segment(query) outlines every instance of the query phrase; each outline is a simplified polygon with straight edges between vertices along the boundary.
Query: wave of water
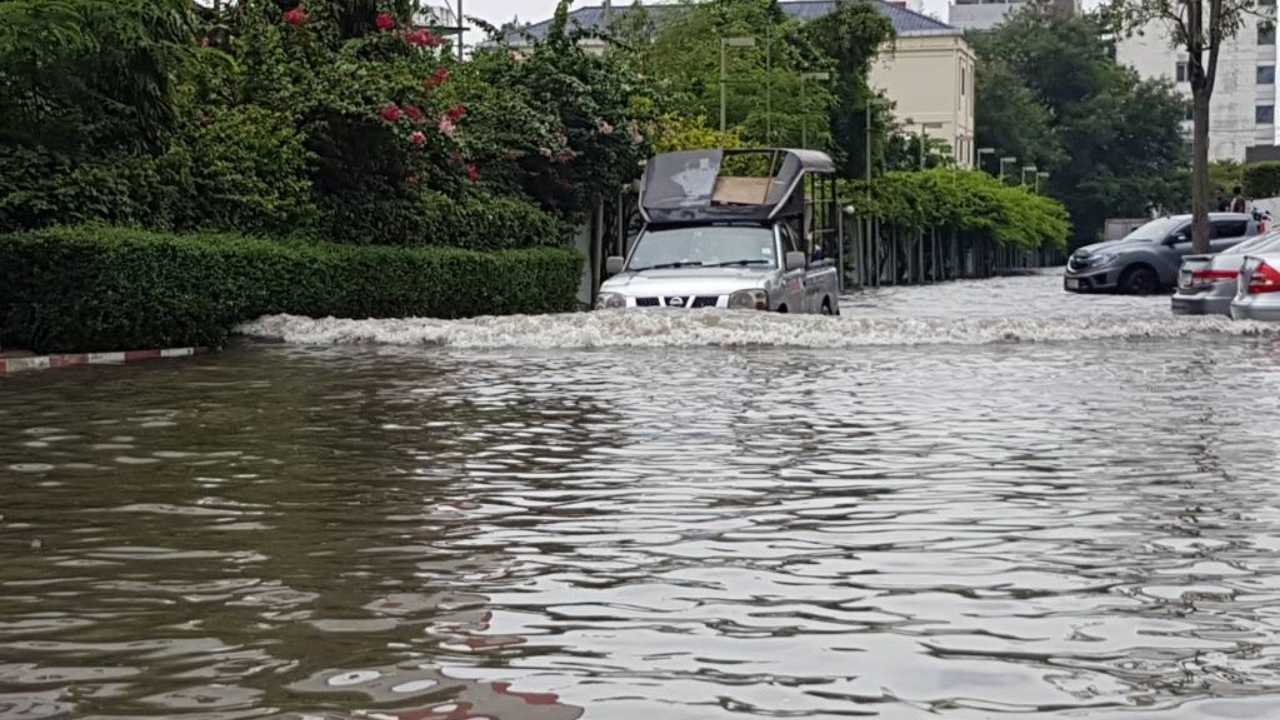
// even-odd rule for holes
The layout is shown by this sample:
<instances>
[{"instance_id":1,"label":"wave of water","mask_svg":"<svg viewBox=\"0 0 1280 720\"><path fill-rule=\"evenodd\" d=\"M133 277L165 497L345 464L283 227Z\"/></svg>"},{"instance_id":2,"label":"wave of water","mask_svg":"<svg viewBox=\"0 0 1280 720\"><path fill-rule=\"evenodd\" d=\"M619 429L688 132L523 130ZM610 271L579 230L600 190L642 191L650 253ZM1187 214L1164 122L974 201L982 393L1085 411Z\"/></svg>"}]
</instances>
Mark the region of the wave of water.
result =
<instances>
[{"instance_id":1,"label":"wave of water","mask_svg":"<svg viewBox=\"0 0 1280 720\"><path fill-rule=\"evenodd\" d=\"M1239 335L1280 335L1280 327L1260 323L1236 322L1224 317L1122 316L1111 314L1092 314L1069 317L991 317L971 319L948 317L825 317L742 312L672 310L668 311L616 311L554 315L486 317L461 320L419 318L363 320L272 315L241 325L236 331L247 336L304 345L376 344L442 346L462 348L528 348L532 349L706 346L734 347L755 346L838 348L866 346L967 345L1019 342L1056 342L1107 339L1170 339L1202 334Z\"/></svg>"}]
</instances>

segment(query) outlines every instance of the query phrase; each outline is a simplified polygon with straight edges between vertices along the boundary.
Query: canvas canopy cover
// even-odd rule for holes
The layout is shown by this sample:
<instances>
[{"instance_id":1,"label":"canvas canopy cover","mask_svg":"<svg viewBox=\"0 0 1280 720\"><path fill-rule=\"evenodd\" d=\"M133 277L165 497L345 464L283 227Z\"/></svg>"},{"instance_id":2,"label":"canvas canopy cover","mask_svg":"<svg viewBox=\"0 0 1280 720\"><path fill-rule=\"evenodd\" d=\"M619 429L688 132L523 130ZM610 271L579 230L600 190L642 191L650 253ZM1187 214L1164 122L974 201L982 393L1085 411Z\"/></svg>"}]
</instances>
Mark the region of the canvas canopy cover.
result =
<instances>
[{"instance_id":1,"label":"canvas canopy cover","mask_svg":"<svg viewBox=\"0 0 1280 720\"><path fill-rule=\"evenodd\" d=\"M660 154L650 159L646 166L641 204L646 220L652 224L741 221L765 222L779 215L803 212L802 185L799 181L805 173L834 173L834 165L827 155L817 151L779 149L731 150L708 149ZM763 170L759 173L731 175L721 173L727 166Z\"/></svg>"}]
</instances>

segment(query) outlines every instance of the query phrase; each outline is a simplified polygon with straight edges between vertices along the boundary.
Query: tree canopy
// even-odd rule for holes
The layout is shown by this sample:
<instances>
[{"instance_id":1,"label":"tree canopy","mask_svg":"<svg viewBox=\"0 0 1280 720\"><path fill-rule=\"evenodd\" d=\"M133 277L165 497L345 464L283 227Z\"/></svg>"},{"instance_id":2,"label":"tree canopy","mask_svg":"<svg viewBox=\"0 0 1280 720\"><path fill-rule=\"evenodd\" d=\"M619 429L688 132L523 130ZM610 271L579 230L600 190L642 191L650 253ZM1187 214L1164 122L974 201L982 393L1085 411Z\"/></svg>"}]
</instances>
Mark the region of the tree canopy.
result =
<instances>
[{"instance_id":1,"label":"tree canopy","mask_svg":"<svg viewBox=\"0 0 1280 720\"><path fill-rule=\"evenodd\" d=\"M1140 79L1132 69L1117 65L1103 23L1095 16L1064 17L1033 6L1017 13L992 31L974 34L971 39L979 56L976 116L977 146L994 148L1050 174L1048 191L1063 201L1070 212L1079 243L1093 241L1108 216L1142 216L1152 208L1181 208L1187 195L1179 180L1189 157L1181 128L1187 103L1167 82Z\"/></svg>"}]
</instances>

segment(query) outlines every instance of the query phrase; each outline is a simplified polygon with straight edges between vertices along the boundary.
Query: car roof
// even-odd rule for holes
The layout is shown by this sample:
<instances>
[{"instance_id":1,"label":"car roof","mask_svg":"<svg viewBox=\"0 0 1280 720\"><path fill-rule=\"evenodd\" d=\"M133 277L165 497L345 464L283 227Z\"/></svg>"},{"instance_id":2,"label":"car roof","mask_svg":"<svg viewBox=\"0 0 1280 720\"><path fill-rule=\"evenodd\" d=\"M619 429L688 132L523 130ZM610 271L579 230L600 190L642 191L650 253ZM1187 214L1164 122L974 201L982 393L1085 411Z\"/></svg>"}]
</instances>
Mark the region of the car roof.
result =
<instances>
[{"instance_id":1,"label":"car roof","mask_svg":"<svg viewBox=\"0 0 1280 720\"><path fill-rule=\"evenodd\" d=\"M1252 215L1247 213L1221 212L1212 212L1208 214L1209 220L1252 220ZM1190 214L1178 214L1180 215L1166 216L1170 219L1181 221L1189 221L1194 217Z\"/></svg>"}]
</instances>

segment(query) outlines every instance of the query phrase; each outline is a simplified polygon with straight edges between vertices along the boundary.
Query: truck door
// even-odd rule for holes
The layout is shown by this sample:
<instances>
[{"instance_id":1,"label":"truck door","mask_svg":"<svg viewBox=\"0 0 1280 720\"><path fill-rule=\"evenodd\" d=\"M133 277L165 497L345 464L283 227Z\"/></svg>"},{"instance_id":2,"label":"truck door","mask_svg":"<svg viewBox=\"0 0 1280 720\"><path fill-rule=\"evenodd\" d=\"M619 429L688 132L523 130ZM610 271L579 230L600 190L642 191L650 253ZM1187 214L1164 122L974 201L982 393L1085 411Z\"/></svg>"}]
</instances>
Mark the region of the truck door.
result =
<instances>
[{"instance_id":1,"label":"truck door","mask_svg":"<svg viewBox=\"0 0 1280 720\"><path fill-rule=\"evenodd\" d=\"M785 303L789 313L802 313L811 312L806 303L806 284L807 268L799 268L785 271L783 278L784 291L783 300L779 305ZM782 249L781 259L785 259L787 253L793 251L805 252L805 248L797 231L786 222L782 222L777 225Z\"/></svg>"}]
</instances>

